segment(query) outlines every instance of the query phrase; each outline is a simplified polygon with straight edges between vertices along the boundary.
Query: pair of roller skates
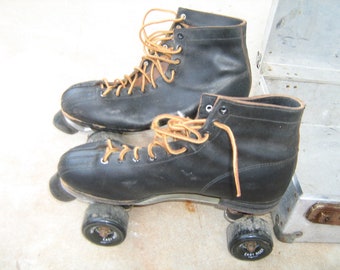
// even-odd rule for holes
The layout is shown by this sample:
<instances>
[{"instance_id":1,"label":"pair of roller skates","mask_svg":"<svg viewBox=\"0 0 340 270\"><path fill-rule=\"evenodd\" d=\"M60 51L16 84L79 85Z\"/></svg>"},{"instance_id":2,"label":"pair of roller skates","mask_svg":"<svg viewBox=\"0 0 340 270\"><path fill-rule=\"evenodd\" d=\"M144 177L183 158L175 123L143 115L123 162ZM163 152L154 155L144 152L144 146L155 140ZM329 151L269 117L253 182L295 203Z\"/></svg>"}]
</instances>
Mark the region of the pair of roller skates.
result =
<instances>
[{"instance_id":1,"label":"pair of roller skates","mask_svg":"<svg viewBox=\"0 0 340 270\"><path fill-rule=\"evenodd\" d=\"M227 230L228 248L232 255L242 260L255 260L265 257L271 252L273 244L270 227L259 215L270 212L278 203L286 190L295 171L299 142L299 129L305 104L293 97L273 95L248 97L251 83L251 75L246 46L246 22L239 19L179 8L177 13L172 13L172 18L162 20L158 23L171 22L170 30L147 33L147 27L157 23L147 21L152 10L146 14L140 34L145 53L140 64L129 76L110 82L105 79L77 84L69 88L62 96L61 111L55 115L54 124L66 133L74 133L80 130L91 131L88 142L70 150L61 157L56 174L51 178L50 189L54 197L62 201L70 201L76 198L89 202L82 227L82 231L86 238L96 244L107 246L118 245L125 239L128 225L128 210L134 206L141 206L168 201L190 201L210 204L225 210L225 216L232 221ZM153 133L153 139L144 139L143 146L124 142L125 134L138 133L143 139L145 132Z\"/></svg>"}]
</instances>

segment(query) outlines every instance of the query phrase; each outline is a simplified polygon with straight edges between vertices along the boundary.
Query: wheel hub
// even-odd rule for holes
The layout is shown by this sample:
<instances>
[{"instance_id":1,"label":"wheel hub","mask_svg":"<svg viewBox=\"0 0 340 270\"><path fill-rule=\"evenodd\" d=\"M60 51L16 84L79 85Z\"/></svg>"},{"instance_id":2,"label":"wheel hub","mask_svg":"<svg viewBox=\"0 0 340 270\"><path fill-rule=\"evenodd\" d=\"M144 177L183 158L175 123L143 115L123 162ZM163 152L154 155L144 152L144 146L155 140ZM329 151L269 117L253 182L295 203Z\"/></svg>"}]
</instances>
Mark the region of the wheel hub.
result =
<instances>
[{"instance_id":1,"label":"wheel hub","mask_svg":"<svg viewBox=\"0 0 340 270\"><path fill-rule=\"evenodd\" d=\"M255 252L257 247L258 247L258 245L256 241L248 241L244 243L244 247L249 253L253 253Z\"/></svg>"},{"instance_id":2,"label":"wheel hub","mask_svg":"<svg viewBox=\"0 0 340 270\"><path fill-rule=\"evenodd\" d=\"M98 226L93 229L93 232L95 232L104 240L109 238L111 239L115 239L117 237L117 233L111 230L109 227L105 226Z\"/></svg>"}]
</instances>

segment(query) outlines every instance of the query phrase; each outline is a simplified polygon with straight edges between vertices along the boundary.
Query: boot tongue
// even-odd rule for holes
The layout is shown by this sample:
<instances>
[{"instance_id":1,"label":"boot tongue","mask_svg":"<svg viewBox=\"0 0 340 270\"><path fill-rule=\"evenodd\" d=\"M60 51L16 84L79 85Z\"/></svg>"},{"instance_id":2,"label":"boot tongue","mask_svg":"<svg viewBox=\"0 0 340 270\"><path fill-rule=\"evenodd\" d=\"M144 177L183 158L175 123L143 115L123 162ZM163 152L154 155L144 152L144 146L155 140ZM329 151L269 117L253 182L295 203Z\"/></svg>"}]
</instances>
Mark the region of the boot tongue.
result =
<instances>
[{"instance_id":1,"label":"boot tongue","mask_svg":"<svg viewBox=\"0 0 340 270\"><path fill-rule=\"evenodd\" d=\"M198 110L197 114L196 119L203 119L207 118L210 112L212 111L215 104L218 98L218 96L217 95L209 94L202 94Z\"/></svg>"}]
</instances>

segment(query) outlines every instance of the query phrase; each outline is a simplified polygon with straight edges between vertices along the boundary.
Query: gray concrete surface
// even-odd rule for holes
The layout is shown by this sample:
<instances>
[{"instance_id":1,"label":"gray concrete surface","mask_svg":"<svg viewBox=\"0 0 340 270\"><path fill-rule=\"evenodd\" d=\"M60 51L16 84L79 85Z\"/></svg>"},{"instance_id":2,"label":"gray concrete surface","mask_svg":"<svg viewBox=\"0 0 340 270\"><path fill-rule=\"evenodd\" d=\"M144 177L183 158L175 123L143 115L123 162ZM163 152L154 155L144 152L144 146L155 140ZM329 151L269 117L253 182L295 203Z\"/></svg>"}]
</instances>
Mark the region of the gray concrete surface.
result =
<instances>
[{"instance_id":1,"label":"gray concrete surface","mask_svg":"<svg viewBox=\"0 0 340 270\"><path fill-rule=\"evenodd\" d=\"M86 204L79 201L64 203L55 200L50 194L48 188L49 178L54 174L60 155L72 147L85 142L85 134L67 135L55 129L51 122L54 114L59 108L60 97L63 91L73 83L106 77L110 79L120 78L124 74L129 74L142 57L142 48L138 38L138 33L144 13L151 8L158 7L175 10L180 6L243 18L248 21L248 47L253 70L253 89L258 86L255 64L256 53L261 47L262 38L271 4L270 0L231 0L227 1L215 0L133 1L103 1L77 0L73 1L3 0L0 4L0 70L1 82L0 115L1 119L0 192L1 217L0 236L0 269L26 270L31 269L132 269L145 270L160 269L164 270L179 269L268 269L339 269L340 245L322 243L286 244L274 240L274 250L270 256L260 261L252 263L236 260L227 252L225 227L229 224L223 217L223 212L210 206L180 202L166 203L133 209L130 213L128 236L122 245L110 248L95 246L82 237L80 228Z\"/></svg>"}]
</instances>

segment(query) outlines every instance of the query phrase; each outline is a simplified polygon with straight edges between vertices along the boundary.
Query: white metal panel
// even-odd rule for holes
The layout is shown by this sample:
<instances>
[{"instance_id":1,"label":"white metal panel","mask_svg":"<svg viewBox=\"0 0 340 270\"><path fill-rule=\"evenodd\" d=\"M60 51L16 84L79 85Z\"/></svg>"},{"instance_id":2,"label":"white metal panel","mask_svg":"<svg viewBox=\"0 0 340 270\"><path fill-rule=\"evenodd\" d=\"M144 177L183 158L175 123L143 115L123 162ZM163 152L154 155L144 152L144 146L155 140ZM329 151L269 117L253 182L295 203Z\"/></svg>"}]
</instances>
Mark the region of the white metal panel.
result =
<instances>
[{"instance_id":1,"label":"white metal panel","mask_svg":"<svg viewBox=\"0 0 340 270\"><path fill-rule=\"evenodd\" d=\"M282 78L300 81L307 81L333 83L340 84L340 31L339 22L340 6L338 0L314 0L282 1L274 0L272 8L273 15L268 22L261 68L261 73L272 78Z\"/></svg>"}]
</instances>

